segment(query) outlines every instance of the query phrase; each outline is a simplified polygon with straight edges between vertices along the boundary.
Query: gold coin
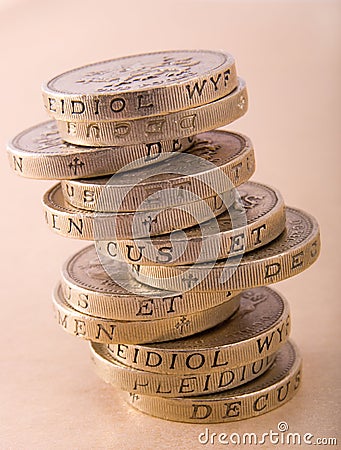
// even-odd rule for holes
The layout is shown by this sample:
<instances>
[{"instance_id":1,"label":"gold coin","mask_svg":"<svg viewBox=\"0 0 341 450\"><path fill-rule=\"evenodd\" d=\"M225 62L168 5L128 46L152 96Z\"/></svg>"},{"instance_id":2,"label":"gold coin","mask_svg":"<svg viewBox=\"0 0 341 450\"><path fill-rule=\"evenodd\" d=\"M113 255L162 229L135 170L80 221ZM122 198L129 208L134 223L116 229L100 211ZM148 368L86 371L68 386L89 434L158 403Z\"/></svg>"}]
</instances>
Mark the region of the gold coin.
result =
<instances>
[{"instance_id":1,"label":"gold coin","mask_svg":"<svg viewBox=\"0 0 341 450\"><path fill-rule=\"evenodd\" d=\"M67 143L61 139L55 121L49 121L37 125L22 132L12 139L7 147L9 161L12 168L16 173L25 177L41 179L71 179L85 177L91 177L110 174L114 173L129 164L130 168L147 166L174 155L174 154L188 149L193 144L193 137L166 141L161 141L148 144L137 144L132 146L102 147L93 147L77 146Z\"/></svg>"},{"instance_id":2,"label":"gold coin","mask_svg":"<svg viewBox=\"0 0 341 450\"><path fill-rule=\"evenodd\" d=\"M296 346L290 340L277 352L275 362L263 375L244 385L230 390L208 395L184 398L169 398L144 395L131 392L122 394L127 402L140 411L163 419L182 422L201 423L211 423L230 422L258 416L268 412L284 404L294 396L299 388L301 379L302 361Z\"/></svg>"},{"instance_id":3,"label":"gold coin","mask_svg":"<svg viewBox=\"0 0 341 450\"><path fill-rule=\"evenodd\" d=\"M116 145L120 146L138 144L191 136L227 125L245 114L248 107L248 99L246 85L243 80L239 79L238 87L228 95L204 105L176 112L171 112L163 115L142 117L135 119L127 119L112 121L86 121L82 122L57 120L57 124L60 134L65 141L79 145L92 145L99 146Z\"/></svg>"},{"instance_id":4,"label":"gold coin","mask_svg":"<svg viewBox=\"0 0 341 450\"><path fill-rule=\"evenodd\" d=\"M222 259L257 249L267 244L279 236L284 230L286 217L283 199L278 191L262 184L251 182L247 182L237 188L241 201L239 206L241 212L246 214L246 225L238 228L235 226L239 220L231 220L230 212L225 212L214 219L195 227L187 229L183 232L174 232L170 235L153 237L149 239L96 241L96 247L105 262L112 260L122 259L131 264L142 264L182 265ZM233 215L237 217L238 211L235 205Z\"/></svg>"},{"instance_id":5,"label":"gold coin","mask_svg":"<svg viewBox=\"0 0 341 450\"><path fill-rule=\"evenodd\" d=\"M132 271L135 278L143 283L156 287L183 292L190 289L201 290L241 290L253 287L274 283L298 274L306 269L315 262L319 255L320 247L319 227L316 220L310 215L297 209L286 208L286 229L277 239L261 248L245 254L242 259L237 261L233 258L220 261L214 265L204 264L195 264L191 266L131 265Z\"/></svg>"},{"instance_id":6,"label":"gold coin","mask_svg":"<svg viewBox=\"0 0 341 450\"><path fill-rule=\"evenodd\" d=\"M151 211L110 213L92 212L75 208L68 204L63 196L60 183L46 191L43 201L46 222L50 229L63 236L87 240L101 240L144 237L170 233L174 230L188 228L211 219L225 211L234 201L235 193L231 191L206 199L177 207L171 207Z\"/></svg>"},{"instance_id":7,"label":"gold coin","mask_svg":"<svg viewBox=\"0 0 341 450\"><path fill-rule=\"evenodd\" d=\"M112 357L105 344L91 343L90 346L92 360L94 364L95 370L99 377L105 381L125 391L137 394L149 395L159 397L181 397L203 395L216 392L225 391L249 382L261 375L269 368L274 361L276 355L270 355L262 359L230 369L223 368L218 372L211 373L211 372L188 375L189 374L165 374L153 373L127 367L120 363Z\"/></svg>"},{"instance_id":8,"label":"gold coin","mask_svg":"<svg viewBox=\"0 0 341 450\"><path fill-rule=\"evenodd\" d=\"M239 308L239 296L234 297L215 307L191 314L166 319L137 321L124 321L112 320L89 315L77 311L70 306L64 298L60 284L58 284L53 297L53 302L56 318L60 326L68 333L81 338L106 344L118 342L136 343L138 342L143 343L178 339L204 330L214 326L230 317Z\"/></svg>"},{"instance_id":9,"label":"gold coin","mask_svg":"<svg viewBox=\"0 0 341 450\"><path fill-rule=\"evenodd\" d=\"M250 178L255 169L254 154L251 141L243 135L220 130L216 130L201 134L195 137L193 146L185 153L181 153L168 160L134 170L126 170L104 177L64 181L61 182L64 197L73 207L94 211L122 211L151 210L193 202L200 198L207 198L241 185Z\"/></svg>"},{"instance_id":10,"label":"gold coin","mask_svg":"<svg viewBox=\"0 0 341 450\"><path fill-rule=\"evenodd\" d=\"M56 119L67 120L108 120L124 118L132 118L156 115L184 109L204 104L227 95L237 87L237 80L234 57L229 54L217 51L197 50L182 50L142 54L129 56L96 63L74 69L53 78L42 86L44 105L49 115Z\"/></svg>"},{"instance_id":11,"label":"gold coin","mask_svg":"<svg viewBox=\"0 0 341 450\"><path fill-rule=\"evenodd\" d=\"M109 350L114 359L123 364L144 371L166 374L182 374L191 375L201 373L214 373L240 366L266 357L277 351L289 337L291 324L288 303L278 292L266 287L262 287L245 291L240 294L240 308L234 316L212 329L199 334L176 341L142 345L130 345L126 343L110 344Z\"/></svg>"},{"instance_id":12,"label":"gold coin","mask_svg":"<svg viewBox=\"0 0 341 450\"><path fill-rule=\"evenodd\" d=\"M224 302L232 296L231 292L214 291L204 292L187 292L183 294L161 290L144 285L135 280L128 271L126 263L118 261L114 262L115 279L120 282L115 282L104 269L98 257L95 247L91 245L79 251L68 259L63 266L61 285L64 297L71 307L82 313L109 319L133 321L144 320L155 320L183 316L216 306ZM232 294L237 295L238 291Z\"/></svg>"}]
</instances>

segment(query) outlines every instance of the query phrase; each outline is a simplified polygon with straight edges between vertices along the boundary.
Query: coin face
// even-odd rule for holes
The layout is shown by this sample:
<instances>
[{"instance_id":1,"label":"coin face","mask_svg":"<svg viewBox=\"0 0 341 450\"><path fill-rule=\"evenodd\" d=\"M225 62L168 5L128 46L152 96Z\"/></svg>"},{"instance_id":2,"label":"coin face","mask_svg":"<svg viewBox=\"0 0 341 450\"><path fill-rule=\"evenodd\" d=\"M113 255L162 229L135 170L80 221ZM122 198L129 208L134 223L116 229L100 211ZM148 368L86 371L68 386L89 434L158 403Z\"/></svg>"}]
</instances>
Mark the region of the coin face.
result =
<instances>
[{"instance_id":1,"label":"coin face","mask_svg":"<svg viewBox=\"0 0 341 450\"><path fill-rule=\"evenodd\" d=\"M200 198L207 198L238 186L248 180L255 170L254 152L251 141L243 135L220 130L216 130L196 136L192 147L185 153L176 154L169 162L165 160L153 165L137 169L121 171L109 176L85 179L62 181L62 187L63 193L68 202L77 208L95 211L114 211L120 209L127 211L149 210L192 202Z\"/></svg>"},{"instance_id":2,"label":"coin face","mask_svg":"<svg viewBox=\"0 0 341 450\"><path fill-rule=\"evenodd\" d=\"M191 266L172 266L139 265L131 266L133 276L142 282L157 287L161 285L165 288L182 292L188 289L205 290L211 289L216 290L224 289L239 290L274 283L295 275L303 271L318 259L320 247L319 229L317 221L310 215L300 210L292 208L286 208L286 229L277 239L263 247L246 254L238 261L234 257L226 260L218 261L214 266L206 264L199 264Z\"/></svg>"},{"instance_id":3,"label":"coin face","mask_svg":"<svg viewBox=\"0 0 341 450\"><path fill-rule=\"evenodd\" d=\"M220 52L204 51L165 51L167 52L149 53L136 55L100 62L72 70L56 77L46 84L49 89L67 94L93 94L107 92L135 91L145 89L152 89L158 86L170 85L204 76L209 76L212 70L221 69L230 57Z\"/></svg>"},{"instance_id":4,"label":"coin face","mask_svg":"<svg viewBox=\"0 0 341 450\"><path fill-rule=\"evenodd\" d=\"M234 58L227 53L210 51L190 51L183 50L141 54L96 63L74 69L59 75L43 85L44 104L49 114L55 118L66 120L71 118L82 121L87 120L106 120L116 118L132 118L140 116L152 115L185 109L214 100L230 93L237 86Z\"/></svg>"},{"instance_id":5,"label":"coin face","mask_svg":"<svg viewBox=\"0 0 341 450\"><path fill-rule=\"evenodd\" d=\"M278 407L290 400L296 393L300 385L302 360L297 348L292 342L288 342L277 352L275 362L264 374L243 386L217 393L186 398L164 398L140 394L136 395L133 391L129 394L123 394L124 399L138 410L157 417L173 421L199 423L208 423L231 422L261 415Z\"/></svg>"},{"instance_id":6,"label":"coin face","mask_svg":"<svg viewBox=\"0 0 341 450\"><path fill-rule=\"evenodd\" d=\"M123 259L130 264L157 265L178 265L191 264L222 259L253 250L267 244L280 235L285 227L285 211L283 199L278 191L260 183L246 182L237 188L240 199L240 203L235 204L227 211L217 217L216 221L212 220L180 232L174 232L170 235L152 237L148 240L139 239L133 240L97 241L96 247L100 255L103 255L103 264L107 262L106 257L110 266L110 259ZM240 222L238 214L247 216Z\"/></svg>"},{"instance_id":7,"label":"coin face","mask_svg":"<svg viewBox=\"0 0 341 450\"><path fill-rule=\"evenodd\" d=\"M107 273L104 269L98 257L95 247L91 245L78 252L67 261L63 269L63 276L79 286L88 290L112 295L114 301L114 297L125 297L124 300L129 301L132 297L132 293L138 296L149 297L156 297L161 298L177 295L173 292L160 290L149 286L144 285L134 279L127 270L127 264L120 261L115 261L115 272L120 281L120 284L116 283Z\"/></svg>"},{"instance_id":8,"label":"coin face","mask_svg":"<svg viewBox=\"0 0 341 450\"><path fill-rule=\"evenodd\" d=\"M232 293L213 292L181 294L149 287L138 282L131 276L125 262L115 261L113 268L115 275L115 280L120 280L116 283L105 271L94 246L88 246L78 252L67 260L63 267L61 284L64 296L71 307L83 313L109 319L139 321L182 316L216 306L232 298Z\"/></svg>"},{"instance_id":9,"label":"coin face","mask_svg":"<svg viewBox=\"0 0 341 450\"><path fill-rule=\"evenodd\" d=\"M149 145L143 144L138 144L134 146L98 147L89 147L73 145L62 140L55 121L51 121L42 123L23 131L12 139L7 147L10 165L17 174L27 177L42 179L71 179L83 177L90 177L114 173L129 164L130 169L150 165L174 154L186 150L192 145L193 139L189 138L155 142Z\"/></svg>"},{"instance_id":10,"label":"coin face","mask_svg":"<svg viewBox=\"0 0 341 450\"><path fill-rule=\"evenodd\" d=\"M110 344L109 350L113 357L123 364L146 371L161 373L198 373L219 371L223 367L227 369L265 357L275 352L288 339L290 332L290 321L288 304L282 296L266 286L245 291L239 295L240 307L233 317L212 329L202 333L176 341L142 345Z\"/></svg>"}]
</instances>

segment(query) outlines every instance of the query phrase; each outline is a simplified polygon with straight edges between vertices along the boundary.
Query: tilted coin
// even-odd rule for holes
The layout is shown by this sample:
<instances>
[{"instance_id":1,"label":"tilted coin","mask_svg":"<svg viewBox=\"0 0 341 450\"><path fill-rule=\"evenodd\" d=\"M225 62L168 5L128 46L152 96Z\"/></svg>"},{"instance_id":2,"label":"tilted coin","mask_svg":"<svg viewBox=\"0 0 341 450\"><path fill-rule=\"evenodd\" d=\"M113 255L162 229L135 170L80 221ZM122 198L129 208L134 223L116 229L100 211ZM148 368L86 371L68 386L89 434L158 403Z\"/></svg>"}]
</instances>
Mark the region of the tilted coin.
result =
<instances>
[{"instance_id":1,"label":"tilted coin","mask_svg":"<svg viewBox=\"0 0 341 450\"><path fill-rule=\"evenodd\" d=\"M234 58L229 54L216 51L198 50L183 50L142 54L118 58L77 68L57 76L42 86L44 104L47 111L53 118L65 120L101 120L142 117L177 111L204 104L229 94L237 85L236 71Z\"/></svg>"},{"instance_id":2,"label":"tilted coin","mask_svg":"<svg viewBox=\"0 0 341 450\"><path fill-rule=\"evenodd\" d=\"M292 342L288 342L277 352L274 364L261 376L243 386L214 394L185 398L165 398L132 393L126 393L122 394L126 401L140 411L167 420L197 423L209 423L230 422L258 416L268 412L286 403L295 395L300 385L302 366L302 360L297 348Z\"/></svg>"},{"instance_id":3,"label":"tilted coin","mask_svg":"<svg viewBox=\"0 0 341 450\"><path fill-rule=\"evenodd\" d=\"M82 313L72 308L64 298L60 284L58 284L53 297L53 302L56 318L60 326L67 332L75 336L85 339L106 344L118 342L138 343L156 342L177 339L194 334L212 327L228 318L235 313L239 306L239 296L234 297L219 305L212 308L178 317L174 317L156 320L121 321L102 318Z\"/></svg>"},{"instance_id":4,"label":"tilted coin","mask_svg":"<svg viewBox=\"0 0 341 450\"><path fill-rule=\"evenodd\" d=\"M103 146L110 145L130 145L140 143L148 143L158 141L191 136L226 125L241 117L246 113L248 106L248 99L246 85L243 80L239 79L238 87L228 95L204 105L195 107L181 111L154 116L150 116L133 119L127 119L107 121L86 121L82 122L57 120L57 125L62 138L66 141L74 144Z\"/></svg>"},{"instance_id":5,"label":"tilted coin","mask_svg":"<svg viewBox=\"0 0 341 450\"><path fill-rule=\"evenodd\" d=\"M170 235L152 237L148 239L96 241L96 249L105 258L116 260L120 258L131 264L143 264L182 265L222 259L254 250L267 244L280 235L284 230L286 217L283 199L277 190L259 183L247 182L237 188L240 199L239 211L246 214L246 225L238 227L234 226L239 220L231 220L230 209L217 217L217 224L214 219L198 226L179 232L174 232ZM232 214L237 218L238 208Z\"/></svg>"},{"instance_id":6,"label":"tilted coin","mask_svg":"<svg viewBox=\"0 0 341 450\"><path fill-rule=\"evenodd\" d=\"M78 208L94 211L115 211L119 209L127 211L134 211L138 209L151 210L166 206L170 206L193 202L198 198L207 198L240 185L249 179L255 170L254 153L251 141L243 135L220 130L216 130L198 135L194 139L194 145L185 153L181 153L172 158L143 168L116 173L110 176L76 180L61 181L64 196L71 205Z\"/></svg>"},{"instance_id":7,"label":"tilted coin","mask_svg":"<svg viewBox=\"0 0 341 450\"><path fill-rule=\"evenodd\" d=\"M144 283L156 287L162 286L162 288L182 292L189 289L200 290L240 290L277 282L298 274L306 269L315 262L319 255L320 247L319 227L317 221L310 215L305 212L292 208L286 208L286 229L277 239L263 247L246 254L239 260L235 261L235 257L217 262L214 266L206 264L195 264L191 266L137 265L131 266L134 277Z\"/></svg>"},{"instance_id":8,"label":"tilted coin","mask_svg":"<svg viewBox=\"0 0 341 450\"><path fill-rule=\"evenodd\" d=\"M182 397L208 394L234 388L241 385L249 382L263 374L271 365L275 359L275 355L270 355L265 358L246 364L242 364L238 367L231 369L222 368L219 372L210 373L212 372L187 375L189 374L163 374L147 372L125 366L113 358L108 350L107 346L103 344L94 343L90 344L91 356L96 372L105 382L110 383L123 390L136 394L140 394L165 397Z\"/></svg>"},{"instance_id":9,"label":"tilted coin","mask_svg":"<svg viewBox=\"0 0 341 450\"><path fill-rule=\"evenodd\" d=\"M261 287L245 291L239 295L240 301L240 307L237 313L227 321L212 329L199 334L176 341L142 345L130 345L126 343L110 344L109 350L114 359L127 366L150 372L168 374L184 374L213 373L247 364L266 357L277 351L289 337L291 325L289 311L289 305L282 295L267 287Z\"/></svg>"},{"instance_id":10,"label":"tilted coin","mask_svg":"<svg viewBox=\"0 0 341 450\"><path fill-rule=\"evenodd\" d=\"M46 179L74 179L84 177L92 177L114 173L129 164L130 168L147 166L171 156L175 153L186 150L192 145L193 138L186 138L142 144L137 144L132 146L102 147L92 147L76 146L63 141L60 136L55 121L49 121L37 125L22 132L12 139L7 147L8 156L11 167L18 174L29 178Z\"/></svg>"},{"instance_id":11,"label":"tilted coin","mask_svg":"<svg viewBox=\"0 0 341 450\"><path fill-rule=\"evenodd\" d=\"M119 283L115 282L105 271L97 254L95 247L91 245L84 248L69 258L63 266L61 284L64 297L71 307L83 313L110 319L134 321L143 320L152 320L183 316L219 305L237 293L219 291L199 292L187 292L183 294L157 289L141 284L133 278L127 269L126 262L115 261L113 268L115 276Z\"/></svg>"},{"instance_id":12,"label":"tilted coin","mask_svg":"<svg viewBox=\"0 0 341 450\"><path fill-rule=\"evenodd\" d=\"M160 210L133 212L106 213L102 212L91 212L75 208L67 203L63 196L60 183L49 189L44 195L43 203L47 225L58 234L68 237L89 240L101 240L142 237L166 234L179 229L188 228L211 219L225 211L227 205L231 205L234 201L234 192L230 191L210 198L177 207L164 208Z\"/></svg>"}]
</instances>

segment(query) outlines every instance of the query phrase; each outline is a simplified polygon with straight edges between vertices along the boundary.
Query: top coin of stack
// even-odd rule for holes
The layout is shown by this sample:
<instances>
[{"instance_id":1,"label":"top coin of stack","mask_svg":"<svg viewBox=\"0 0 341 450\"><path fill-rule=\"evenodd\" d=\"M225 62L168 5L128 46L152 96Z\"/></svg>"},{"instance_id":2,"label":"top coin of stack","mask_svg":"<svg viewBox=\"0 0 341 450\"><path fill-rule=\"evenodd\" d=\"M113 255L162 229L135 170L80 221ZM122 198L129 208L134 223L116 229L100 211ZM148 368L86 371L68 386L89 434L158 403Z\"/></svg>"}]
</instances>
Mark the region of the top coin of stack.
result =
<instances>
[{"instance_id":1,"label":"top coin of stack","mask_svg":"<svg viewBox=\"0 0 341 450\"><path fill-rule=\"evenodd\" d=\"M237 77L234 58L226 53L214 51L189 51L183 50L152 53L118 58L81 67L59 75L43 85L43 99L47 113L55 120L39 124L20 133L8 145L9 162L17 174L31 178L46 179L72 179L93 177L112 174L129 165L129 169L147 166L188 149L193 141L192 136L227 124L246 113L248 101L245 83Z\"/></svg>"},{"instance_id":2,"label":"top coin of stack","mask_svg":"<svg viewBox=\"0 0 341 450\"><path fill-rule=\"evenodd\" d=\"M226 96L236 88L238 83L233 55L211 51L187 51L183 50L135 55L101 62L74 69L56 77L44 84L42 88L45 107L50 116L57 120L82 122L87 121L99 121L123 119L132 119L148 116L163 115L206 104Z\"/></svg>"},{"instance_id":3,"label":"top coin of stack","mask_svg":"<svg viewBox=\"0 0 341 450\"><path fill-rule=\"evenodd\" d=\"M55 77L43 86L43 96L45 108L50 116L57 120L58 128L63 139L70 143L84 145L131 145L143 142L148 143L160 140L186 137L227 124L244 114L247 108L247 97L245 83L237 78L234 59L231 55L220 52L206 51L172 51L138 55L115 59L78 68Z\"/></svg>"}]
</instances>

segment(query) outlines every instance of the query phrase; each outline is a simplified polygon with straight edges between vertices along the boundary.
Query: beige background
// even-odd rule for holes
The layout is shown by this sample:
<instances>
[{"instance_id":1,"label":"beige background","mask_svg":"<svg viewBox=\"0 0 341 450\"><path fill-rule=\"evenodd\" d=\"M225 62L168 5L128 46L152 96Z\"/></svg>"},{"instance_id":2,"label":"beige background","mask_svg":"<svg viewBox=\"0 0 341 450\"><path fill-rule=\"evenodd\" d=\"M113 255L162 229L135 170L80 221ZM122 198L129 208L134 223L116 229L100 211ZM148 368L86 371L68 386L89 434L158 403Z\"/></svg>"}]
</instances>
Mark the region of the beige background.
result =
<instances>
[{"instance_id":1,"label":"beige background","mask_svg":"<svg viewBox=\"0 0 341 450\"><path fill-rule=\"evenodd\" d=\"M340 2L320 1L148 1L62 1L8 1L0 2L0 50L1 60L0 133L3 147L9 138L23 129L45 119L40 93L41 82L67 69L94 61L132 53L166 49L191 48L225 49L235 55L239 73L248 83L250 106L248 114L231 127L250 136L256 148L257 170L254 179L279 187L288 205L300 207L315 215L321 224L323 250L318 263L301 276L276 285L290 300L293 319L293 335L304 356L304 383L296 398L275 412L247 421L209 426L213 432L265 432L276 427L280 420L287 420L291 431L308 432L320 437L338 437L340 386L340 295L336 283L340 268L340 113ZM65 239L51 233L44 224L40 197L51 183L20 178L10 172L4 150L1 154L1 253L1 354L0 447L18 449L83 449L112 448L121 449L202 448L196 437L206 427L168 422L146 416L128 408L113 389L97 379L90 364L87 343L64 334L53 320L50 296L64 259L85 244Z\"/></svg>"}]
</instances>

